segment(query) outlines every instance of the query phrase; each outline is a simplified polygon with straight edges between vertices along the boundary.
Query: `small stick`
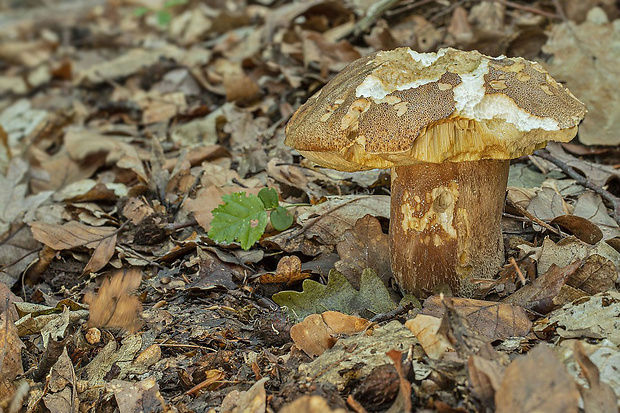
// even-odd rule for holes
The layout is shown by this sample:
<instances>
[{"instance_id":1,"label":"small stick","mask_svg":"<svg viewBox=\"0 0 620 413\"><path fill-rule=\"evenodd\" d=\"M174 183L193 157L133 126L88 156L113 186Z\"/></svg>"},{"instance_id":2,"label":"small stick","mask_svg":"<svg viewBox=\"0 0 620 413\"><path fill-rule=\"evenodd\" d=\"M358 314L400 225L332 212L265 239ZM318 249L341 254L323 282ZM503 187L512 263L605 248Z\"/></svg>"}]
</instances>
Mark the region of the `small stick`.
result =
<instances>
[{"instance_id":1,"label":"small stick","mask_svg":"<svg viewBox=\"0 0 620 413\"><path fill-rule=\"evenodd\" d=\"M388 312L384 313L378 314L371 318L369 321L373 323L378 323L392 319L402 314L406 314L409 310L413 309L413 305L410 303L408 303L403 306L400 306Z\"/></svg>"},{"instance_id":2,"label":"small stick","mask_svg":"<svg viewBox=\"0 0 620 413\"><path fill-rule=\"evenodd\" d=\"M526 280L520 269L518 265L513 257L510 257L509 259L509 263L514 266L515 269L519 279L522 283L522 285L525 285L526 284Z\"/></svg>"},{"instance_id":3,"label":"small stick","mask_svg":"<svg viewBox=\"0 0 620 413\"><path fill-rule=\"evenodd\" d=\"M519 4L512 1L504 0L495 0L498 2L512 8L521 10L546 17L550 19L555 19L560 20L562 19L562 15L552 13L548 12L529 6Z\"/></svg>"},{"instance_id":4,"label":"small stick","mask_svg":"<svg viewBox=\"0 0 620 413\"><path fill-rule=\"evenodd\" d=\"M615 221L620 224L620 199L602 187L594 183L587 178L578 173L578 172L566 163L554 157L549 153L545 151L537 151L534 155L551 162L558 167L565 173L576 181L581 185L592 190L603 197L605 199L610 202L613 207L612 214L611 214Z\"/></svg>"},{"instance_id":5,"label":"small stick","mask_svg":"<svg viewBox=\"0 0 620 413\"><path fill-rule=\"evenodd\" d=\"M562 233L557 229L538 218L522 207L518 205L506 197L506 202L512 207L516 209L520 213L533 222L545 228L558 236L562 236Z\"/></svg>"}]
</instances>

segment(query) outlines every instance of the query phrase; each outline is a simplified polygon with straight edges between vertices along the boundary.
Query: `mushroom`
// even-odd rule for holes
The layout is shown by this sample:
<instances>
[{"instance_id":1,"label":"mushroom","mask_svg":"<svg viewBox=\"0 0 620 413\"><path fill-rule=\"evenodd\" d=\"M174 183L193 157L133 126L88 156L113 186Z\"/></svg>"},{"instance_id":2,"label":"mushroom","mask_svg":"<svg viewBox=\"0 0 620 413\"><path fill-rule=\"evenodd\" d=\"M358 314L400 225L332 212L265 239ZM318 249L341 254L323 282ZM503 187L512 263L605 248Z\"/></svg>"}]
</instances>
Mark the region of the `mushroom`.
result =
<instances>
[{"instance_id":1,"label":"mushroom","mask_svg":"<svg viewBox=\"0 0 620 413\"><path fill-rule=\"evenodd\" d=\"M402 290L422 296L447 288L455 295L470 296L475 292L476 279L493 278L504 261L503 241L500 223L505 197L510 160L534 152L551 140L566 142L573 138L586 111L584 104L552 78L540 64L520 58L490 57L475 51L463 51L447 48L434 53L418 53L408 48L377 52L357 60L346 67L296 111L286 126L286 143L307 158L322 166L345 171L391 168L390 256L393 274Z\"/></svg>"}]
</instances>

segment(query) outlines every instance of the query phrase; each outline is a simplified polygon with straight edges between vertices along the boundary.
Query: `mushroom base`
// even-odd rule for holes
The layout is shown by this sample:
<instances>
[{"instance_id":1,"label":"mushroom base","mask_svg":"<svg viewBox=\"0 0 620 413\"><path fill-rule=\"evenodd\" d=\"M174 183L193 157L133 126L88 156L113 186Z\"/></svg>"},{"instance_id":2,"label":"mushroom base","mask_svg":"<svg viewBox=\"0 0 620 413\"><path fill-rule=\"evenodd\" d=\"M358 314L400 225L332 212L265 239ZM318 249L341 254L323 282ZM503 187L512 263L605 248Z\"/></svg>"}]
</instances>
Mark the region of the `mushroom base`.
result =
<instances>
[{"instance_id":1,"label":"mushroom base","mask_svg":"<svg viewBox=\"0 0 620 413\"><path fill-rule=\"evenodd\" d=\"M501 220L509 169L509 160L482 160L477 161L436 164L428 163L392 168L390 236L390 248L392 271L401 289L421 297L440 292L450 292L455 295L471 296L477 288L472 279L493 278L504 261L504 255Z\"/></svg>"}]
</instances>

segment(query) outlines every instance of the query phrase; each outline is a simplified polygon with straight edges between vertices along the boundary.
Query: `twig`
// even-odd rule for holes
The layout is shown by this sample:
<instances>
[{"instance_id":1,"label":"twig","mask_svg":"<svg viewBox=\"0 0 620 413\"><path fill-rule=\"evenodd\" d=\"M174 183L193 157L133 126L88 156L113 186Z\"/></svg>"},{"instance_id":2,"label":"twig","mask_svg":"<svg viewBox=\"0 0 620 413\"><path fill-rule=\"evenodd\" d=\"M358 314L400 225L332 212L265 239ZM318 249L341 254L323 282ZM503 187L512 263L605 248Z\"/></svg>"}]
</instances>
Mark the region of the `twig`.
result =
<instances>
[{"instance_id":1,"label":"twig","mask_svg":"<svg viewBox=\"0 0 620 413\"><path fill-rule=\"evenodd\" d=\"M545 151L538 151L534 154L552 163L561 169L565 173L579 184L595 192L612 204L612 216L617 223L620 224L620 199L602 187L594 183L587 178L578 173L578 172L566 163L554 157L549 153Z\"/></svg>"},{"instance_id":2,"label":"twig","mask_svg":"<svg viewBox=\"0 0 620 413\"><path fill-rule=\"evenodd\" d=\"M525 285L526 284L526 280L518 265L513 257L510 257L509 259L509 263L514 266L516 272L519 279L522 283L522 285Z\"/></svg>"},{"instance_id":3,"label":"twig","mask_svg":"<svg viewBox=\"0 0 620 413\"><path fill-rule=\"evenodd\" d=\"M552 13L541 10L534 7L519 4L512 1L504 0L494 0L498 2L514 9L517 9L536 14L552 19L562 20L563 18L561 14L556 13Z\"/></svg>"},{"instance_id":4,"label":"twig","mask_svg":"<svg viewBox=\"0 0 620 413\"><path fill-rule=\"evenodd\" d=\"M413 309L413 303L408 303L398 307L388 312L378 314L371 318L369 321L373 323L380 323L394 318L399 315L407 313L409 310Z\"/></svg>"},{"instance_id":5,"label":"twig","mask_svg":"<svg viewBox=\"0 0 620 413\"><path fill-rule=\"evenodd\" d=\"M528 211L519 205L515 203L508 198L507 197L506 201L510 206L514 208L520 213L533 222L543 227L557 235L562 237L562 233L558 230L540 219L536 217Z\"/></svg>"}]
</instances>

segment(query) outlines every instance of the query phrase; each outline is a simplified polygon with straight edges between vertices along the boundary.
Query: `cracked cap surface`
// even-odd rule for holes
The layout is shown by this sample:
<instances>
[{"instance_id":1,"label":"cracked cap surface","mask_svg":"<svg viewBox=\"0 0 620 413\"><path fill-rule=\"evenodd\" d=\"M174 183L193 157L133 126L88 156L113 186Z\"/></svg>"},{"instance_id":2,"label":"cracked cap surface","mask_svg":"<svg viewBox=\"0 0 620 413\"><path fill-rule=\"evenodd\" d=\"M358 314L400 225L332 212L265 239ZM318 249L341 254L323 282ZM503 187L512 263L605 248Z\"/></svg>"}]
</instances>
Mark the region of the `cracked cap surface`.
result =
<instances>
[{"instance_id":1,"label":"cracked cap surface","mask_svg":"<svg viewBox=\"0 0 620 413\"><path fill-rule=\"evenodd\" d=\"M511 159L530 153L542 147L549 141L569 141L577 134L577 126L586 114L585 105L551 77L541 65L521 58L489 57L474 51L465 52L449 48L433 53L417 53L407 47L370 54L350 64L298 109L287 124L285 144L293 147L309 159L323 166L346 171L381 168L425 162L441 163L490 159Z\"/></svg>"}]
</instances>

